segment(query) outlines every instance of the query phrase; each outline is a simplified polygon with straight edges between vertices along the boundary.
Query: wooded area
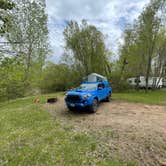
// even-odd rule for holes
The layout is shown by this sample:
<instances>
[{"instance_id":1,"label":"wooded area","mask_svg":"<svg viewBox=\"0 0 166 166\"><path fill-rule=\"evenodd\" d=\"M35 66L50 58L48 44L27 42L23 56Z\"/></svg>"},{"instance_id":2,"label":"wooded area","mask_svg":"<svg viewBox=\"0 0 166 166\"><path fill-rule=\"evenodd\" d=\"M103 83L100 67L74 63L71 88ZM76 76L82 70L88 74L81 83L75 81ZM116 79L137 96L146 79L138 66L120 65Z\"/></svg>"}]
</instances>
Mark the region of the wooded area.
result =
<instances>
[{"instance_id":1,"label":"wooded area","mask_svg":"<svg viewBox=\"0 0 166 166\"><path fill-rule=\"evenodd\" d=\"M34 94L61 91L71 88L80 83L83 77L90 73L95 72L107 76L114 90L123 90L129 88L126 79L130 77L134 77L142 75L146 77L146 85L148 85L148 78L152 76L159 77L166 77L166 4L165 0L153 0L145 7L137 20L135 20L134 24L127 27L124 33L124 44L119 47L119 60L112 60L112 52L106 48L105 41L105 36L93 25L89 25L87 21L85 20L80 24L73 20L69 22L64 30L64 35L65 43L64 53L59 64L55 64L52 62L48 62L48 57L52 54L48 38L47 15L45 12L45 1L43 0L32 1L28 0L17 0L13 1L5 0L0 0L0 19L2 23L0 29L0 36L1 34L0 44L0 100L7 100ZM148 86L146 86L147 91Z\"/></svg>"}]
</instances>

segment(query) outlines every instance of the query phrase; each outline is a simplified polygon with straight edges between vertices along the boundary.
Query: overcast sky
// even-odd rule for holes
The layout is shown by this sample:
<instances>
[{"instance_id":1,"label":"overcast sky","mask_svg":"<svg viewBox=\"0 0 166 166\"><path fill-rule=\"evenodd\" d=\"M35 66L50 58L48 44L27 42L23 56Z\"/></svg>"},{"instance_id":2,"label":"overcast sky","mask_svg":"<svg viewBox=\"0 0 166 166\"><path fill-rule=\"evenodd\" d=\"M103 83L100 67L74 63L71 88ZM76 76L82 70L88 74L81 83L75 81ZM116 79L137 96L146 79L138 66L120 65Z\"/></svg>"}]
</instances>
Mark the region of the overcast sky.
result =
<instances>
[{"instance_id":1,"label":"overcast sky","mask_svg":"<svg viewBox=\"0 0 166 166\"><path fill-rule=\"evenodd\" d=\"M87 20L89 24L93 24L107 37L105 42L108 48L113 52L115 57L118 57L118 47L120 43L123 43L123 31L129 23L133 23L134 19L138 17L141 12L143 8L150 0L46 0L48 18L49 38L51 45L53 51L51 60L58 63L63 52L64 41L63 36L63 31L66 25L67 21L74 20L79 22L83 19Z\"/></svg>"}]
</instances>

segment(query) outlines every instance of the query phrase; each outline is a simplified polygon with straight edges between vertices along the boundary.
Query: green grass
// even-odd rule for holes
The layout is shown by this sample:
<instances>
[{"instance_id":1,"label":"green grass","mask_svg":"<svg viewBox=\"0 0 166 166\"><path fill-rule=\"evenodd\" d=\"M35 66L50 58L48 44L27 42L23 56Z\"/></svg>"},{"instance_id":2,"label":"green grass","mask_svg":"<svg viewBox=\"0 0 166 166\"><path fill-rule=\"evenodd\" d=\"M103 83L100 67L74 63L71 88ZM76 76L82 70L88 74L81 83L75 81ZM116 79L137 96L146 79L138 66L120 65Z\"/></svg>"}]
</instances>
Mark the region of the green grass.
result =
<instances>
[{"instance_id":1,"label":"green grass","mask_svg":"<svg viewBox=\"0 0 166 166\"><path fill-rule=\"evenodd\" d=\"M114 154L110 154L108 147L104 143L99 141L95 135L91 134L75 132L70 124L67 126L61 122L54 118L45 110L44 111L43 103L45 103L48 97L52 97L61 96L65 93L55 93L57 94L52 94L37 96L34 96L10 101L6 102L0 103L0 165L63 165L93 165L124 166L131 166L136 165L135 163L121 160L118 155L115 158ZM146 94L146 93L142 91L138 92L134 91L133 92L113 93L113 99L118 100L122 100L131 102L135 102L151 104L166 105L166 91L152 91ZM34 104L33 101L35 97L38 97L40 101L38 104ZM115 134L111 132L111 139L117 138Z\"/></svg>"},{"instance_id":2,"label":"green grass","mask_svg":"<svg viewBox=\"0 0 166 166\"><path fill-rule=\"evenodd\" d=\"M47 100L47 98L52 97L63 96L64 94L64 92L61 92L57 93L43 95L33 96L17 99L4 102L1 102L0 105L0 109L4 108L8 109L12 108L16 108L24 106L26 107L27 105L30 106L28 105L33 104L34 99L37 98L39 99L39 103L42 104L46 102Z\"/></svg>"},{"instance_id":3,"label":"green grass","mask_svg":"<svg viewBox=\"0 0 166 166\"><path fill-rule=\"evenodd\" d=\"M143 91L137 91L139 92L135 91L119 93L113 93L113 99L118 100L122 100L130 102L144 103L149 104L166 105L166 91L162 90L157 90L159 91L150 91L147 93L146 93Z\"/></svg>"},{"instance_id":4,"label":"green grass","mask_svg":"<svg viewBox=\"0 0 166 166\"><path fill-rule=\"evenodd\" d=\"M30 97L11 101L0 104L0 165L45 165L62 165L66 166L70 165L74 166L81 165L93 165L124 166L136 165L133 163L123 161L117 157L113 157L109 154L109 150L103 143L98 141L96 137L92 135L88 135L87 133L76 133L73 128L65 125L61 122L54 118L47 112L43 108L43 103L45 103L47 98L55 96L62 94L53 94L47 95L38 96L40 103L34 105L33 101L34 97Z\"/></svg>"}]
</instances>

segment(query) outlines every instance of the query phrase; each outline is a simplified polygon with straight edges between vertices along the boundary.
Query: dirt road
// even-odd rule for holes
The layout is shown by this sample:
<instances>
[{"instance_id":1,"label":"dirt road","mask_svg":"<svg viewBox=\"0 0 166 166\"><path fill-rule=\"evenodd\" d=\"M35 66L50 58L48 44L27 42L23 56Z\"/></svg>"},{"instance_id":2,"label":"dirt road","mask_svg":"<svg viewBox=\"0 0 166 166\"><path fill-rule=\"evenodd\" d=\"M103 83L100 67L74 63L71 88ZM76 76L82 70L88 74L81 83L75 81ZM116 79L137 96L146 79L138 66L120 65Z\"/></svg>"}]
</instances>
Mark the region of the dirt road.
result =
<instances>
[{"instance_id":1,"label":"dirt road","mask_svg":"<svg viewBox=\"0 0 166 166\"><path fill-rule=\"evenodd\" d=\"M98 110L96 114L90 114L86 112L82 113L72 113L67 111L62 97L56 104L52 105L46 105L45 107L54 117L63 122L73 126L75 131L82 132L86 131L95 134L103 143L108 145L111 153L115 155L120 155L124 159L132 160L136 160L140 165L148 165L153 166L162 165L166 165L166 106L162 106L141 104L122 102L113 100L109 103L105 102L101 103Z\"/></svg>"}]
</instances>

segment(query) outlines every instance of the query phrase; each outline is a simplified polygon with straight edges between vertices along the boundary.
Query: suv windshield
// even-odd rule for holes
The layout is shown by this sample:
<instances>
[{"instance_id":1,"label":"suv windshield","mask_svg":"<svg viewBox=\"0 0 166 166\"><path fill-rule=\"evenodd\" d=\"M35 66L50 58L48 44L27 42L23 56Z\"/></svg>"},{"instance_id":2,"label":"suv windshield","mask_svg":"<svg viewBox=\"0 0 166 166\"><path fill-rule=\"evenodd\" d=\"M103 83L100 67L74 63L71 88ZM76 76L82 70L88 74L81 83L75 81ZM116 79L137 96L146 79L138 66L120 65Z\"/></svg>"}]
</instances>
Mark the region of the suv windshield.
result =
<instances>
[{"instance_id":1,"label":"suv windshield","mask_svg":"<svg viewBox=\"0 0 166 166\"><path fill-rule=\"evenodd\" d=\"M97 86L96 84L81 84L80 86L75 89L77 90L96 90Z\"/></svg>"}]
</instances>

